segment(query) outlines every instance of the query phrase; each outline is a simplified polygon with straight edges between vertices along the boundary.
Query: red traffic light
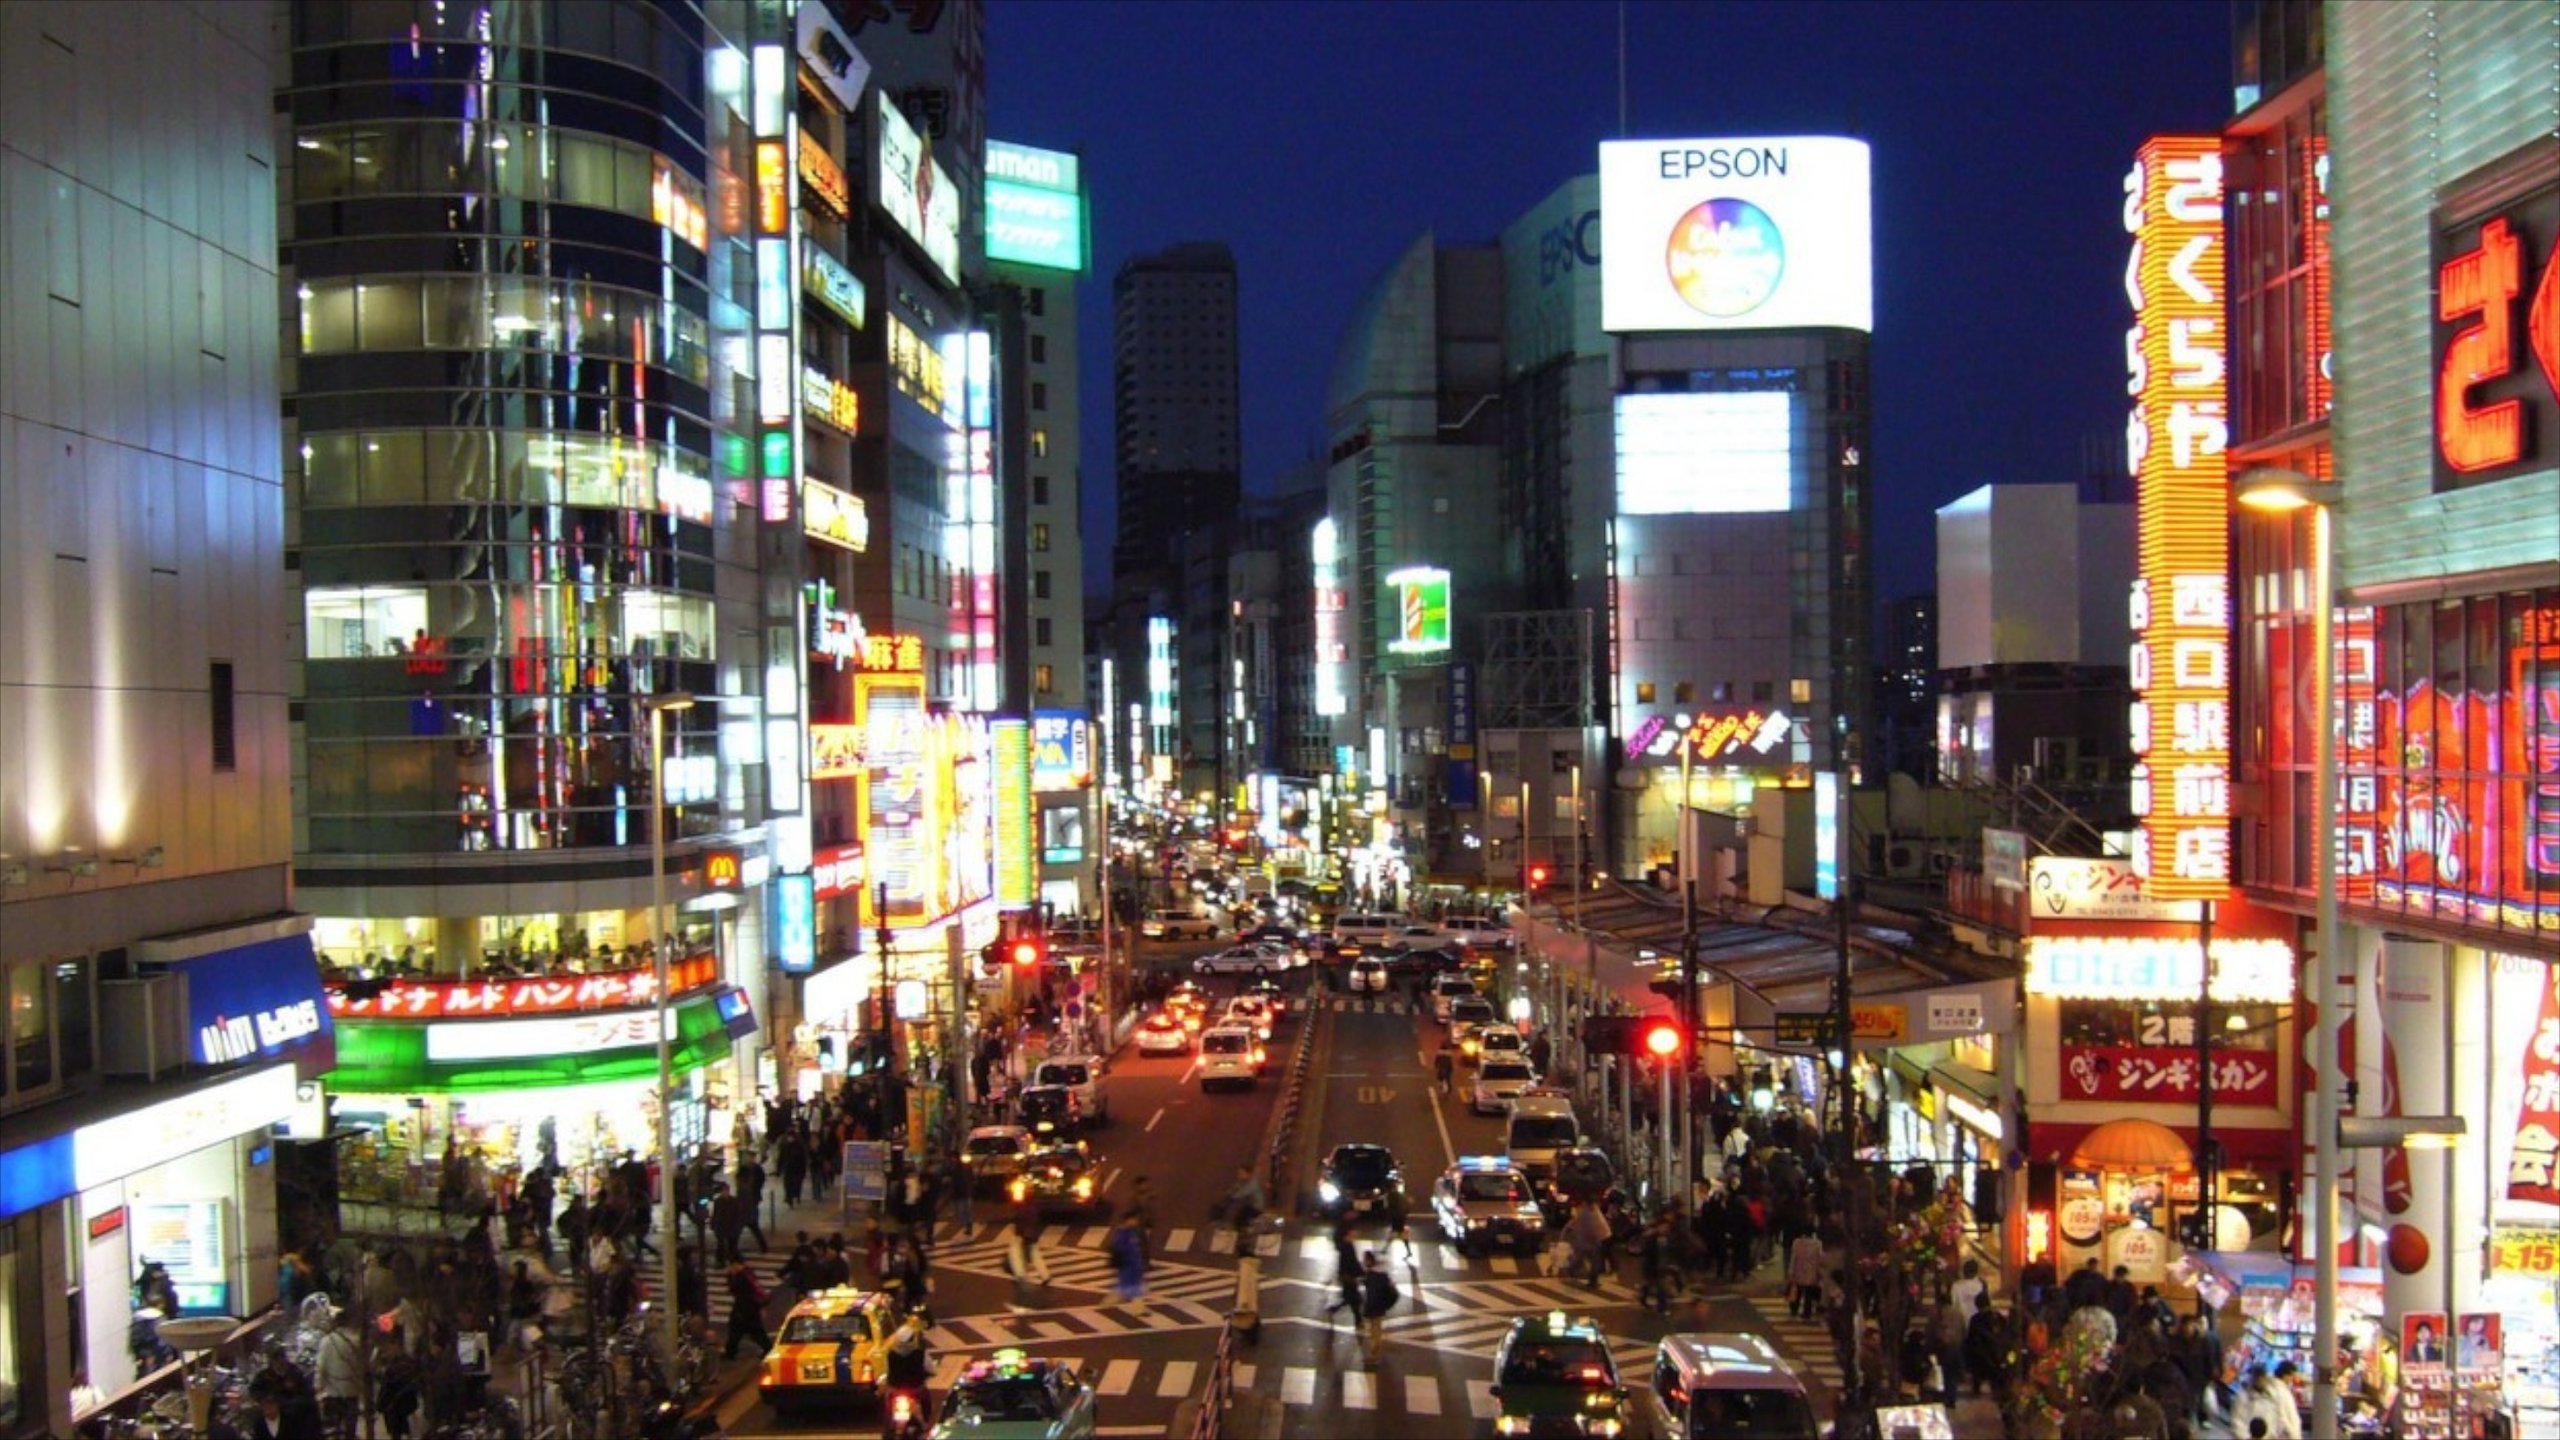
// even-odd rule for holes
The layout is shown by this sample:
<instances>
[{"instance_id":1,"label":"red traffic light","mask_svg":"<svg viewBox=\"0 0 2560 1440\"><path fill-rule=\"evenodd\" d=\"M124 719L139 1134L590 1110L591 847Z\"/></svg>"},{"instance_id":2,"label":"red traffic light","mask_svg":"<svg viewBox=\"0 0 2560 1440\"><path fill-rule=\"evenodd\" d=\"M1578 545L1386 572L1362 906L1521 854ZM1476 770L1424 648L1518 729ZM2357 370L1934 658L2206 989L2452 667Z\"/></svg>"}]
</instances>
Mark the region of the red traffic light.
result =
<instances>
[{"instance_id":1,"label":"red traffic light","mask_svg":"<svg viewBox=\"0 0 2560 1440\"><path fill-rule=\"evenodd\" d=\"M1685 1039L1678 1024L1669 1020L1659 1020L1646 1023L1640 1038L1641 1049L1654 1056L1665 1058L1675 1055L1684 1047Z\"/></svg>"},{"instance_id":2,"label":"red traffic light","mask_svg":"<svg viewBox=\"0 0 2560 1440\"><path fill-rule=\"evenodd\" d=\"M1025 939L1013 942L1009 951L1010 957L1015 964L1023 966L1037 965L1041 959L1041 947L1037 941Z\"/></svg>"},{"instance_id":3,"label":"red traffic light","mask_svg":"<svg viewBox=\"0 0 2560 1440\"><path fill-rule=\"evenodd\" d=\"M1550 868L1545 863L1530 865L1527 875L1530 888L1534 889L1545 886L1550 877Z\"/></svg>"}]
</instances>

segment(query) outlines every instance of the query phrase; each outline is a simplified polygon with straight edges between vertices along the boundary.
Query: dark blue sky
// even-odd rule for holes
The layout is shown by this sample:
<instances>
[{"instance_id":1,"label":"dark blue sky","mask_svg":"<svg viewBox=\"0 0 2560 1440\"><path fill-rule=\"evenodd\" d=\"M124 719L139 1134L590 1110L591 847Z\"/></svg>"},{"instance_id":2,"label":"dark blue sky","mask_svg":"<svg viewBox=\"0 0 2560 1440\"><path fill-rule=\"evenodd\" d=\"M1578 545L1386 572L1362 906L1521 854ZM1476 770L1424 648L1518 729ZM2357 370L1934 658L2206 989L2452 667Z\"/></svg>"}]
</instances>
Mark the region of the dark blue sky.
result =
<instances>
[{"instance_id":1,"label":"dark blue sky","mask_svg":"<svg viewBox=\"0 0 2560 1440\"><path fill-rule=\"evenodd\" d=\"M1902 596L1932 584L1931 510L1981 483L2078 479L2087 441L2119 445L2124 409L2121 177L2147 134L2216 128L2230 109L2229 0L1659 4L1629 4L1629 134L1643 136L1853 133L1873 144L1877 281L1872 471L1877 488L1880 596ZM1089 571L1101 580L1112 536L1109 276L1126 257L1192 238L1228 241L1239 261L1246 482L1259 491L1319 443L1325 382L1341 329L1366 284L1425 229L1452 243L1486 241L1566 178L1596 169L1596 145L1618 129L1617 8L1610 3L1217 3L989 0L991 135L1081 153L1093 211L1094 267L1082 289L1083 460Z\"/></svg>"}]
</instances>

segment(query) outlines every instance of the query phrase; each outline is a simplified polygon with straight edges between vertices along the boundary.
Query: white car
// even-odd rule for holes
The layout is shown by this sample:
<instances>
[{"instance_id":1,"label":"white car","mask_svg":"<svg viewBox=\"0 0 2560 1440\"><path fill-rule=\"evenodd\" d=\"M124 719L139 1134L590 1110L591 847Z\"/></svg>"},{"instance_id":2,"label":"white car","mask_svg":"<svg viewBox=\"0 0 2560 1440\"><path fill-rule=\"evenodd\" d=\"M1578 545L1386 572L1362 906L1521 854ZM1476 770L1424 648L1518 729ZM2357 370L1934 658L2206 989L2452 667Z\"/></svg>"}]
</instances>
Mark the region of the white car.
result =
<instances>
[{"instance_id":1,"label":"white car","mask_svg":"<svg viewBox=\"0 0 2560 1440\"><path fill-rule=\"evenodd\" d=\"M1508 1024L1497 1023L1481 1026L1476 1033L1477 1049L1480 1064L1513 1059L1527 1061L1527 1042L1516 1028Z\"/></svg>"},{"instance_id":2,"label":"white car","mask_svg":"<svg viewBox=\"0 0 2560 1440\"><path fill-rule=\"evenodd\" d=\"M1458 1000L1482 998L1471 976L1459 973L1439 975L1434 981L1431 996L1432 1013L1435 1019L1445 1024L1449 1022L1451 1006Z\"/></svg>"},{"instance_id":3,"label":"white car","mask_svg":"<svg viewBox=\"0 0 2560 1440\"><path fill-rule=\"evenodd\" d=\"M1287 951L1265 942L1232 946L1197 958L1193 962L1193 973L1203 975L1228 974L1246 974L1259 977L1291 969L1291 958Z\"/></svg>"},{"instance_id":4,"label":"white car","mask_svg":"<svg viewBox=\"0 0 2560 1440\"><path fill-rule=\"evenodd\" d=\"M1263 1064L1263 1050L1250 1029L1240 1025L1222 1025L1203 1032L1196 1073L1203 1091L1221 1085L1234 1085L1249 1089L1257 1084Z\"/></svg>"},{"instance_id":5,"label":"white car","mask_svg":"<svg viewBox=\"0 0 2560 1440\"><path fill-rule=\"evenodd\" d=\"M1135 1039L1140 1054L1166 1054L1185 1055L1193 1049L1193 1032L1177 1014L1160 1010L1139 1025Z\"/></svg>"},{"instance_id":6,"label":"white car","mask_svg":"<svg viewBox=\"0 0 2560 1440\"><path fill-rule=\"evenodd\" d=\"M1473 1080L1470 1092L1470 1108L1476 1115L1504 1114L1520 1096L1538 1083L1535 1072L1525 1059L1489 1057L1482 1063Z\"/></svg>"},{"instance_id":7,"label":"white car","mask_svg":"<svg viewBox=\"0 0 2560 1440\"><path fill-rule=\"evenodd\" d=\"M1271 1036L1274 1018L1272 1008L1267 1001L1252 995L1239 995L1230 1000L1220 1025L1237 1025L1250 1029L1258 1040L1267 1041Z\"/></svg>"},{"instance_id":8,"label":"white car","mask_svg":"<svg viewBox=\"0 0 2560 1440\"><path fill-rule=\"evenodd\" d=\"M1160 911L1147 914L1140 931L1146 938L1175 940L1188 939L1215 939L1218 932L1217 922L1207 915L1184 911Z\"/></svg>"},{"instance_id":9,"label":"white car","mask_svg":"<svg viewBox=\"0 0 2560 1440\"><path fill-rule=\"evenodd\" d=\"M1365 956L1350 965L1347 978L1347 988L1354 993L1383 993L1389 989L1390 982L1388 968L1381 959Z\"/></svg>"},{"instance_id":10,"label":"white car","mask_svg":"<svg viewBox=\"0 0 2560 1440\"><path fill-rule=\"evenodd\" d=\"M1029 1084L1033 1086L1057 1086L1068 1090L1074 1097L1078 1113L1093 1127L1108 1124L1109 1102L1103 1068L1098 1060L1082 1057L1046 1059L1037 1065Z\"/></svg>"}]
</instances>

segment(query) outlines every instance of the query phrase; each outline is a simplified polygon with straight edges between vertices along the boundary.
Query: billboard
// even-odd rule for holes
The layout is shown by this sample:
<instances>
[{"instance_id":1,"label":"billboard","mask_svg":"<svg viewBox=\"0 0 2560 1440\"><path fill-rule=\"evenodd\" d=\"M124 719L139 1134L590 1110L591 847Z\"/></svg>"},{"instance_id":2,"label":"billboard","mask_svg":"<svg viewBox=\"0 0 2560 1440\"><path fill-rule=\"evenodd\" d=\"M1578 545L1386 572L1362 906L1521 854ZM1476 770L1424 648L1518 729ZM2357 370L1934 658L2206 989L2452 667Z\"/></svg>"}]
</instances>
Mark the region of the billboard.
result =
<instances>
[{"instance_id":1,"label":"billboard","mask_svg":"<svg viewBox=\"0 0 2560 1440\"><path fill-rule=\"evenodd\" d=\"M1344 630L1348 596L1343 588L1337 528L1331 516L1324 516L1312 526L1310 543L1313 584L1314 680L1316 714L1332 718L1348 712L1344 673L1348 661L1347 640Z\"/></svg>"},{"instance_id":2,"label":"billboard","mask_svg":"<svg viewBox=\"0 0 2560 1440\"><path fill-rule=\"evenodd\" d=\"M1035 794L1080 790L1090 785L1093 772L1092 727L1081 713L1061 710L1037 711L1031 722L1030 784Z\"/></svg>"},{"instance_id":3,"label":"billboard","mask_svg":"<svg viewBox=\"0 0 2560 1440\"><path fill-rule=\"evenodd\" d=\"M985 250L989 260L1075 272L1086 269L1088 224L1077 156L990 139L988 143L985 189Z\"/></svg>"},{"instance_id":4,"label":"billboard","mask_svg":"<svg viewBox=\"0 0 2560 1440\"><path fill-rule=\"evenodd\" d=\"M1599 147L1603 328L1610 332L1752 330L1811 328L1873 329L1870 149L1865 142L1838 136L1605 142Z\"/></svg>"},{"instance_id":5,"label":"billboard","mask_svg":"<svg viewBox=\"0 0 2560 1440\"><path fill-rule=\"evenodd\" d=\"M1781 391L1628 394L1616 396L1617 513L1629 515L1768 513L1789 511L1794 493L1796 395Z\"/></svg>"},{"instance_id":6,"label":"billboard","mask_svg":"<svg viewBox=\"0 0 2560 1440\"><path fill-rule=\"evenodd\" d=\"M946 283L957 283L960 273L961 196L943 167L933 158L928 145L884 90L878 102L878 202L883 211L919 246Z\"/></svg>"},{"instance_id":7,"label":"billboard","mask_svg":"<svg viewBox=\"0 0 2560 1440\"><path fill-rule=\"evenodd\" d=\"M1000 909L1027 909L1037 901L1032 784L1031 723L1020 719L999 719L992 721L995 896Z\"/></svg>"},{"instance_id":8,"label":"billboard","mask_svg":"<svg viewBox=\"0 0 2560 1440\"><path fill-rule=\"evenodd\" d=\"M1389 573L1384 582L1398 593L1396 636L1385 645L1388 651L1399 654L1434 654L1450 649L1450 571L1434 567L1409 567Z\"/></svg>"},{"instance_id":9,"label":"billboard","mask_svg":"<svg viewBox=\"0 0 2560 1440\"><path fill-rule=\"evenodd\" d=\"M2220 900L2231 881L2229 487L2226 469L2225 267L2222 160L2217 136L2155 137L2143 146L2125 180L2124 223L2135 239L2125 279L2135 312L2126 343L2133 406L2127 428L2129 470L2137 477L2138 570L2130 598L2133 781L2132 810L2139 824L2132 857L2150 895L2161 900Z\"/></svg>"}]
</instances>

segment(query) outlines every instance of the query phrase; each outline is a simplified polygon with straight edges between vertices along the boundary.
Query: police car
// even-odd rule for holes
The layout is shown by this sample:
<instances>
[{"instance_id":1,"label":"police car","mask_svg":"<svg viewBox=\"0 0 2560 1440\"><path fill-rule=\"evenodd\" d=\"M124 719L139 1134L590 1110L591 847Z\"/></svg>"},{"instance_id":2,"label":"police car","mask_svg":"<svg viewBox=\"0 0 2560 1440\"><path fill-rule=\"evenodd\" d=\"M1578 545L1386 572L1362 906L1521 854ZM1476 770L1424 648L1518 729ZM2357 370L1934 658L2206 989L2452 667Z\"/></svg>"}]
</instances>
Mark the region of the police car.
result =
<instances>
[{"instance_id":1,"label":"police car","mask_svg":"<svg viewBox=\"0 0 2560 1440\"><path fill-rule=\"evenodd\" d=\"M1508 1244L1523 1252L1533 1251L1543 1237L1546 1219L1524 1174L1504 1156L1463 1156L1436 1181L1432 1196L1433 1215L1447 1239L1462 1250L1489 1249L1497 1244Z\"/></svg>"}]
</instances>

